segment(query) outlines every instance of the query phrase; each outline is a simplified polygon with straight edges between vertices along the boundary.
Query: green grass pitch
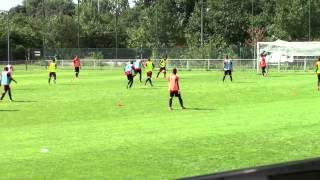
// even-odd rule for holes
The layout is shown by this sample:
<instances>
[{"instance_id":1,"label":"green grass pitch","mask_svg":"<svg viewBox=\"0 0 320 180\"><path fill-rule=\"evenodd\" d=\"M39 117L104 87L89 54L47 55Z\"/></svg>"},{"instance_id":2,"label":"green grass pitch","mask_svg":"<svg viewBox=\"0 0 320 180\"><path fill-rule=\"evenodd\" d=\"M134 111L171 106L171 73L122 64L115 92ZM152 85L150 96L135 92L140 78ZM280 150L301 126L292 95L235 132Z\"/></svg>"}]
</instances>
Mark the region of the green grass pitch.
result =
<instances>
[{"instance_id":1,"label":"green grass pitch","mask_svg":"<svg viewBox=\"0 0 320 180\"><path fill-rule=\"evenodd\" d=\"M136 77L132 90L125 89L127 81L121 70L82 70L78 81L71 82L73 75L73 70L59 70L57 85L47 86L47 71L34 70L29 72L21 71L13 72L18 84L12 84L14 102L9 102L7 96L0 104L0 178L9 179L168 179L209 173L319 156L320 152L319 114L320 96L316 89L316 78L314 73L293 72L271 73L266 79L251 72L234 72L234 82L230 83L228 78L222 83L222 72L179 71L181 91L187 110L180 110L178 99L174 99L174 111L168 111L168 96L167 83L164 79L154 80L154 88L138 83Z\"/></svg>"}]
</instances>

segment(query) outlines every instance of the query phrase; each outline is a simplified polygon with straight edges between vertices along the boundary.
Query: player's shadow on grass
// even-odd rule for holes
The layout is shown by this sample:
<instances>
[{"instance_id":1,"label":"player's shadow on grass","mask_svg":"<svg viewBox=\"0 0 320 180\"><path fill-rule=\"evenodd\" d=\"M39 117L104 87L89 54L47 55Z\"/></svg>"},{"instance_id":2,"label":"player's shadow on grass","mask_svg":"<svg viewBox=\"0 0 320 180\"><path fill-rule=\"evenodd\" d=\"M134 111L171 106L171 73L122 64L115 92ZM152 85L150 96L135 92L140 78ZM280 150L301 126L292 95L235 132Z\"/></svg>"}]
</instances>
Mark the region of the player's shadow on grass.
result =
<instances>
[{"instance_id":1,"label":"player's shadow on grass","mask_svg":"<svg viewBox=\"0 0 320 180\"><path fill-rule=\"evenodd\" d=\"M0 112L17 112L21 110L5 110L1 109Z\"/></svg>"},{"instance_id":2,"label":"player's shadow on grass","mask_svg":"<svg viewBox=\"0 0 320 180\"><path fill-rule=\"evenodd\" d=\"M12 102L21 103L32 103L37 102L39 101L25 100L15 100Z\"/></svg>"},{"instance_id":3,"label":"player's shadow on grass","mask_svg":"<svg viewBox=\"0 0 320 180\"><path fill-rule=\"evenodd\" d=\"M240 81L236 81L232 83L241 84L256 84L258 82L248 82Z\"/></svg>"},{"instance_id":4,"label":"player's shadow on grass","mask_svg":"<svg viewBox=\"0 0 320 180\"><path fill-rule=\"evenodd\" d=\"M59 85L66 86L77 86L81 84L75 83L63 83Z\"/></svg>"},{"instance_id":5,"label":"player's shadow on grass","mask_svg":"<svg viewBox=\"0 0 320 180\"><path fill-rule=\"evenodd\" d=\"M21 89L15 89L15 91L34 91L36 89L23 88L19 88Z\"/></svg>"},{"instance_id":6,"label":"player's shadow on grass","mask_svg":"<svg viewBox=\"0 0 320 180\"><path fill-rule=\"evenodd\" d=\"M158 85L155 87L161 87L162 88L167 87L169 86L163 85Z\"/></svg>"},{"instance_id":7,"label":"player's shadow on grass","mask_svg":"<svg viewBox=\"0 0 320 180\"><path fill-rule=\"evenodd\" d=\"M293 74L295 75L304 75L302 76L309 75L314 75L314 73L298 73L300 72Z\"/></svg>"},{"instance_id":8,"label":"player's shadow on grass","mask_svg":"<svg viewBox=\"0 0 320 180\"><path fill-rule=\"evenodd\" d=\"M268 75L266 78L270 77L271 78L275 77L275 78L288 77L285 75Z\"/></svg>"},{"instance_id":9,"label":"player's shadow on grass","mask_svg":"<svg viewBox=\"0 0 320 180\"><path fill-rule=\"evenodd\" d=\"M135 88L138 89L142 89L140 90L149 89L164 89L160 87L142 87L140 88Z\"/></svg>"},{"instance_id":10,"label":"player's shadow on grass","mask_svg":"<svg viewBox=\"0 0 320 180\"><path fill-rule=\"evenodd\" d=\"M212 108L188 108L185 110L198 111L213 111L217 109Z\"/></svg>"}]
</instances>

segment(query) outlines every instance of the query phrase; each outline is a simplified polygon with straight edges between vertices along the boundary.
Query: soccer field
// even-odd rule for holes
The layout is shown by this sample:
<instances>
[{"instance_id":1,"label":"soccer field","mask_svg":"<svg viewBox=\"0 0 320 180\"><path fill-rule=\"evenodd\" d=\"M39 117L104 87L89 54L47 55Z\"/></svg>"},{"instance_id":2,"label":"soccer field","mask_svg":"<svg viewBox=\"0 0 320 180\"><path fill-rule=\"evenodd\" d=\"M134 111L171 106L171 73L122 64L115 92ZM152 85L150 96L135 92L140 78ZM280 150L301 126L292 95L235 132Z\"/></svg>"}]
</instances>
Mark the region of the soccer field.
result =
<instances>
[{"instance_id":1,"label":"soccer field","mask_svg":"<svg viewBox=\"0 0 320 180\"><path fill-rule=\"evenodd\" d=\"M316 89L316 74L300 72L272 73L266 79L251 72L234 72L234 83L230 82L228 76L225 83L222 83L222 72L188 71L179 72L182 96L187 110L180 110L178 99L174 99L174 111L168 111L168 92L167 83L164 79L154 80L154 87L150 87L138 82L136 77L132 89L126 90L126 78L121 70L106 71L84 70L80 73L80 79L73 82L73 70L59 70L57 84L48 86L47 79L47 71L13 72L18 84L12 84L12 91L15 102L9 102L7 96L0 104L0 169L1 179L129 179L170 179L267 164L319 156L320 148L319 93Z\"/></svg>"}]
</instances>

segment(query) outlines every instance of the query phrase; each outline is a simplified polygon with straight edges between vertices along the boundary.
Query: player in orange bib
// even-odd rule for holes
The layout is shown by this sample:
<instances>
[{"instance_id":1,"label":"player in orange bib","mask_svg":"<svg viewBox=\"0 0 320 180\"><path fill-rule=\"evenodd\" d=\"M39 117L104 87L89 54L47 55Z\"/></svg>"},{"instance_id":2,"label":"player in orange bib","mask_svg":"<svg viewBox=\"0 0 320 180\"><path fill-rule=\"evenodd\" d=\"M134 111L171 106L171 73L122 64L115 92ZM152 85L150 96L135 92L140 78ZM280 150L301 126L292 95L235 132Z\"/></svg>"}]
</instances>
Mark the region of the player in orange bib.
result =
<instances>
[{"instance_id":1,"label":"player in orange bib","mask_svg":"<svg viewBox=\"0 0 320 180\"><path fill-rule=\"evenodd\" d=\"M80 65L80 60L77 55L76 55L73 60L73 64L75 71L75 78L78 78L79 77L80 69L81 63Z\"/></svg>"},{"instance_id":2,"label":"player in orange bib","mask_svg":"<svg viewBox=\"0 0 320 180\"><path fill-rule=\"evenodd\" d=\"M267 76L266 71L267 66L266 59L266 55L262 53L261 56L261 60L260 65L262 72L262 74L265 78Z\"/></svg>"},{"instance_id":3,"label":"player in orange bib","mask_svg":"<svg viewBox=\"0 0 320 180\"><path fill-rule=\"evenodd\" d=\"M177 74L177 70L175 67L173 70L173 74L168 78L168 82L170 95L169 104L169 110L172 110L172 106L173 96L178 97L180 104L182 109L186 109L183 104L183 102L180 91L179 84L179 78Z\"/></svg>"}]
</instances>

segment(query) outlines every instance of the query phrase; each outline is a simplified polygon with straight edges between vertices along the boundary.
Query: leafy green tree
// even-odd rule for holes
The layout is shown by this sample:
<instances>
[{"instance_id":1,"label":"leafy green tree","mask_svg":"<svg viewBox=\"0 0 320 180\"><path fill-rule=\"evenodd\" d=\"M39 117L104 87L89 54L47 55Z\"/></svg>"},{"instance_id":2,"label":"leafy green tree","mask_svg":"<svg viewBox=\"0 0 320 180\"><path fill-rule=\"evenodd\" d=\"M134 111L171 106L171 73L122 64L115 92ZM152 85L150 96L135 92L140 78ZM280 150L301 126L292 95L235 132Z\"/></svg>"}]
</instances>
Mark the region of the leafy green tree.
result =
<instances>
[{"instance_id":1,"label":"leafy green tree","mask_svg":"<svg viewBox=\"0 0 320 180\"><path fill-rule=\"evenodd\" d=\"M79 0L80 4L76 4L71 0L24 0L22 4L11 9L10 13L11 41L12 53L22 55L23 50L30 48L77 48L78 30L81 48L141 48L167 48L186 47L185 57L219 57L225 52L236 55L237 46L252 47L258 41L266 40L271 41L278 39L293 41L304 41L309 40L309 11L310 13L310 40L320 40L320 8L320 0L243 0L239 1L227 0L136 0L135 6L130 9L128 0L98 0L83 0ZM0 58L4 59L6 55L6 15L0 13ZM201 11L202 1L203 5L203 46L201 46Z\"/></svg>"}]
</instances>

